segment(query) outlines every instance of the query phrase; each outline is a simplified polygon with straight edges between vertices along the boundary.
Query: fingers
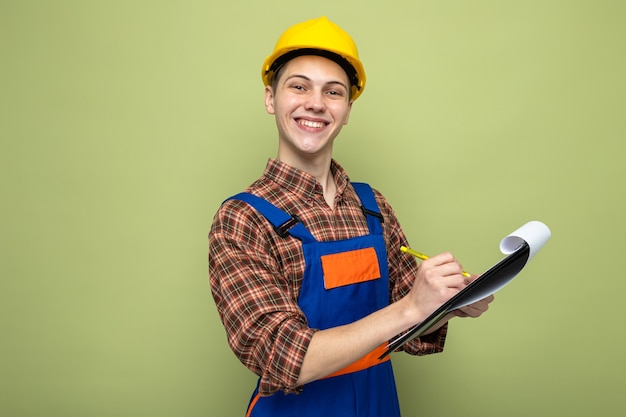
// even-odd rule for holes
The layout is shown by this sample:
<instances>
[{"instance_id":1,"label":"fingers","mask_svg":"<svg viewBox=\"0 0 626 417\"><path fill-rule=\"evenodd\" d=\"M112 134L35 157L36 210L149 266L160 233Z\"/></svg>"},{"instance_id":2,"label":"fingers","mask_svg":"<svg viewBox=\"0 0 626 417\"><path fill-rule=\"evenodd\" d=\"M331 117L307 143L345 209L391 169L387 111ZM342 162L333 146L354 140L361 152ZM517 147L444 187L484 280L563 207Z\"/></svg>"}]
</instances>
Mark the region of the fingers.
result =
<instances>
[{"instance_id":1,"label":"fingers","mask_svg":"<svg viewBox=\"0 0 626 417\"><path fill-rule=\"evenodd\" d=\"M471 277L465 277L463 274L463 269L450 252L445 252L422 262L420 266L427 280L437 280L437 284L451 288L462 289L472 281Z\"/></svg>"},{"instance_id":2,"label":"fingers","mask_svg":"<svg viewBox=\"0 0 626 417\"><path fill-rule=\"evenodd\" d=\"M489 295L483 299L476 302L460 308L457 310L455 310L455 314L459 317L468 317L477 318L489 309L489 305L494 299L494 295Z\"/></svg>"},{"instance_id":3,"label":"fingers","mask_svg":"<svg viewBox=\"0 0 626 417\"><path fill-rule=\"evenodd\" d=\"M470 276L466 277L465 278L466 283L469 284L474 281L481 276L479 275L471 274Z\"/></svg>"},{"instance_id":4,"label":"fingers","mask_svg":"<svg viewBox=\"0 0 626 417\"><path fill-rule=\"evenodd\" d=\"M410 299L413 305L420 311L430 313L464 289L469 284L469 279L463 276L463 269L451 253L446 252L425 260L420 265L412 287L410 293Z\"/></svg>"}]
</instances>

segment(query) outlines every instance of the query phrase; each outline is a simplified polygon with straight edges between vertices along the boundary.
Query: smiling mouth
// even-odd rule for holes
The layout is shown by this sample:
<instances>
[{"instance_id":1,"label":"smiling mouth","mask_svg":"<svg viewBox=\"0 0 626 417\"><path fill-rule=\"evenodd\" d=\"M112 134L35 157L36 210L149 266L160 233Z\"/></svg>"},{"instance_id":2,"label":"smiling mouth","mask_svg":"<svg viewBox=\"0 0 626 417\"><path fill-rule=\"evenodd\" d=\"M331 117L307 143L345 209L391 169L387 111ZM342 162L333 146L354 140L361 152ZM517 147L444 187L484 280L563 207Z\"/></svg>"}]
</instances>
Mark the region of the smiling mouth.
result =
<instances>
[{"instance_id":1,"label":"smiling mouth","mask_svg":"<svg viewBox=\"0 0 626 417\"><path fill-rule=\"evenodd\" d=\"M322 128L327 124L324 122L314 121L308 120L300 119L296 121L299 125L311 128Z\"/></svg>"}]
</instances>

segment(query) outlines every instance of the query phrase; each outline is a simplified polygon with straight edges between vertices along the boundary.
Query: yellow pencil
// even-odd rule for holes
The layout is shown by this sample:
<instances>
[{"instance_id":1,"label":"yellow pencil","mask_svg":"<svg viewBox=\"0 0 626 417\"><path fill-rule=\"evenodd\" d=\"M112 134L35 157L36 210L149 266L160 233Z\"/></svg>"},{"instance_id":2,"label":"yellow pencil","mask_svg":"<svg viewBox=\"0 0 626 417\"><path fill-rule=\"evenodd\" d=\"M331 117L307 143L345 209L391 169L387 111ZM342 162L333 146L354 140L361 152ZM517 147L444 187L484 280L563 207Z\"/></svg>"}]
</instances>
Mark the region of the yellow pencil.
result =
<instances>
[{"instance_id":1,"label":"yellow pencil","mask_svg":"<svg viewBox=\"0 0 626 417\"><path fill-rule=\"evenodd\" d=\"M429 256L404 246L400 246L400 250L404 252L414 256L422 260L426 260L429 259ZM471 277L471 274L465 271L462 271L462 275L468 278Z\"/></svg>"}]
</instances>

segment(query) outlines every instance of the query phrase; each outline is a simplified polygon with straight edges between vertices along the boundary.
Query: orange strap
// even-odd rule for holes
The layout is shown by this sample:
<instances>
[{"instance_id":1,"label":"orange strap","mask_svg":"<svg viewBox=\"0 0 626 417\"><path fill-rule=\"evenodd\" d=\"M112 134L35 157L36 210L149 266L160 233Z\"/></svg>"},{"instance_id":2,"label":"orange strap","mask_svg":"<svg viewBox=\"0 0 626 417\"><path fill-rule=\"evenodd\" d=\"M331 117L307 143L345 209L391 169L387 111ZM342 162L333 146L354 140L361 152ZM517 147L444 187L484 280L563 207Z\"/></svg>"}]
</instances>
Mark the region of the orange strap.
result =
<instances>
[{"instance_id":1,"label":"orange strap","mask_svg":"<svg viewBox=\"0 0 626 417\"><path fill-rule=\"evenodd\" d=\"M388 355L381 360L377 359L387 350L388 343L386 342L381 345L360 359L356 361L350 365L334 373L327 376L326 378L343 375L350 373L352 373L369 368L376 365L390 360L390 356Z\"/></svg>"},{"instance_id":2,"label":"orange strap","mask_svg":"<svg viewBox=\"0 0 626 417\"><path fill-rule=\"evenodd\" d=\"M261 395L258 393L257 393L250 403L248 409L247 414L246 412L246 417L250 417L250 416L255 405L258 400L260 399Z\"/></svg>"}]
</instances>

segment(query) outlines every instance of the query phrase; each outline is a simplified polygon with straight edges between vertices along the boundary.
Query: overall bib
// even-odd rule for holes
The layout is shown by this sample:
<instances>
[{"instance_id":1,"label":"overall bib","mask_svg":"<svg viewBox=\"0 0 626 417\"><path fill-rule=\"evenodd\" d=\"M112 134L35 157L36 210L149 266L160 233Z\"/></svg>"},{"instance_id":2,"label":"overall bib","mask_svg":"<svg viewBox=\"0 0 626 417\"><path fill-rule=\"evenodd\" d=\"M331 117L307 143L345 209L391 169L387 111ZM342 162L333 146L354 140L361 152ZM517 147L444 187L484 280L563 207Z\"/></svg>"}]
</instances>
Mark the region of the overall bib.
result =
<instances>
[{"instance_id":1,"label":"overall bib","mask_svg":"<svg viewBox=\"0 0 626 417\"><path fill-rule=\"evenodd\" d=\"M300 221L263 199L248 193L241 193L231 198L247 202L271 222L278 233L285 238L288 234L301 240L305 261L305 269L298 304L303 311L311 328L325 329L354 322L388 305L389 301L388 272L386 248L381 225L382 219L372 190L367 184L353 183L367 220L369 231L368 235L338 241L318 242ZM355 363L329 376L305 385L300 394L285 394L281 392L265 397L258 396L258 384L252 396L246 417L333 417L399 417L400 413L392 367L388 356L381 361L377 359L386 347L386 343Z\"/></svg>"}]
</instances>

